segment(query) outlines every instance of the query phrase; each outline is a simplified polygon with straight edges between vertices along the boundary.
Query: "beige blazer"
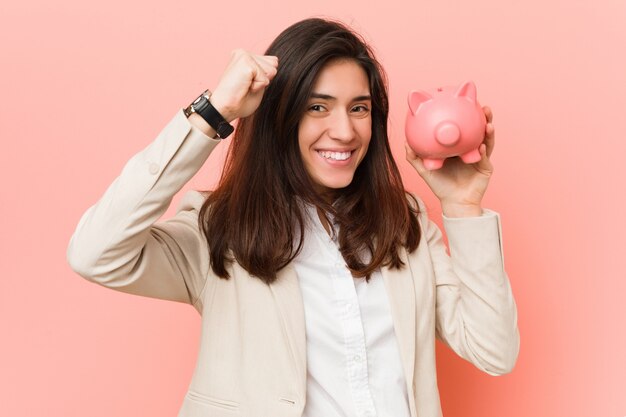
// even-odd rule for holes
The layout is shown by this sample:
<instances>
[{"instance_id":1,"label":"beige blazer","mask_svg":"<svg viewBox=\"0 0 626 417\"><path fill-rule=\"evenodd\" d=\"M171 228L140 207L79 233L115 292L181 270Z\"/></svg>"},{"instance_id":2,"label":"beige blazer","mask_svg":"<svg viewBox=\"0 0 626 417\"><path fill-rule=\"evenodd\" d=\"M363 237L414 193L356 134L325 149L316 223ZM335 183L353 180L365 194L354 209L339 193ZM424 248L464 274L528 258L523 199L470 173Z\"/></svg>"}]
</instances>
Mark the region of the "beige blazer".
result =
<instances>
[{"instance_id":1,"label":"beige blazer","mask_svg":"<svg viewBox=\"0 0 626 417\"><path fill-rule=\"evenodd\" d=\"M268 286L235 263L229 269L231 280L218 279L209 267L206 241L197 227L197 215L205 196L193 190L185 194L173 218L157 222L169 206L173 197L201 167L219 141L207 137L191 125L180 109L152 143L131 158L98 202L83 214L69 243L66 257L73 270L87 279L110 288L134 294L189 303L202 315L201 345L194 374L179 413L180 417L222 417L241 416L294 417L302 415L306 399L306 347L303 303L296 274L291 265L283 269L275 283ZM402 270L382 269L407 384L412 417L441 417L435 365L435 337L439 337L458 354L488 374L497 375L510 372L515 364L519 347L516 306L504 268L499 215L487 209L481 218L443 218L452 257L447 252L439 228L428 219L425 208L420 201L422 212L419 219L424 234L418 248L411 254L402 251L401 256L406 265Z\"/></svg>"}]
</instances>

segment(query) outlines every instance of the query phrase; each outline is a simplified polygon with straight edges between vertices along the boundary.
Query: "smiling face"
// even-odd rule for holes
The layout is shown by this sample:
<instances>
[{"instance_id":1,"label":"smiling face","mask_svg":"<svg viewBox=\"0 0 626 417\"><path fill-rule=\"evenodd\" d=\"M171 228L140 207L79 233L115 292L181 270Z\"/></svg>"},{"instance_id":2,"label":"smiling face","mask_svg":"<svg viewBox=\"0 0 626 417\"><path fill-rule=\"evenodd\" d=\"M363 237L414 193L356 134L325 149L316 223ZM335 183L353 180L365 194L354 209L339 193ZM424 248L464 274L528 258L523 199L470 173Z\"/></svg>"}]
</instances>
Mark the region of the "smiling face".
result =
<instances>
[{"instance_id":1,"label":"smiling face","mask_svg":"<svg viewBox=\"0 0 626 417\"><path fill-rule=\"evenodd\" d=\"M329 196L335 190L348 186L352 181L356 169L366 155L371 137L371 101L368 76L362 67L353 60L337 60L326 64L320 72L314 84L307 108L299 124L298 133L299 148L304 165L318 193Z\"/></svg>"}]
</instances>

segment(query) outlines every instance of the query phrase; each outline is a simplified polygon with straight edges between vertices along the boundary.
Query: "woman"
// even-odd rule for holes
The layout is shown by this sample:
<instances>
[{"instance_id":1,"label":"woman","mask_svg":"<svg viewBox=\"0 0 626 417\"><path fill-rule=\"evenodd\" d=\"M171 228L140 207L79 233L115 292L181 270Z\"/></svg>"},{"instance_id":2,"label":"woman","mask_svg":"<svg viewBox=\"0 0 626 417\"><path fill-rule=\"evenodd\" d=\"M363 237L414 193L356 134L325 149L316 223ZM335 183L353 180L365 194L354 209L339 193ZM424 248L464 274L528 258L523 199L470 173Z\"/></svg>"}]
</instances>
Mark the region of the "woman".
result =
<instances>
[{"instance_id":1,"label":"woman","mask_svg":"<svg viewBox=\"0 0 626 417\"><path fill-rule=\"evenodd\" d=\"M364 41L341 23L310 18L285 29L262 56L237 49L211 96L207 93L179 112L147 148L133 156L99 202L87 210L80 221L67 250L72 269L89 280L124 292L190 303L202 314L202 332L199 359L179 416L441 416L435 369L435 336L486 373L495 375L510 372L517 358L519 343L515 302L504 270L498 214L480 206L492 169L489 159L495 141L490 110L484 109L488 121L480 162L469 166L453 158L440 171L425 171L421 160L407 147L407 158L441 201L452 257L447 254L439 229L430 221L420 200L406 195L387 138L388 100L384 73ZM199 170L214 147L230 133L229 122L240 119L219 186L212 193L187 192L172 219L156 223L180 188Z\"/></svg>"}]
</instances>

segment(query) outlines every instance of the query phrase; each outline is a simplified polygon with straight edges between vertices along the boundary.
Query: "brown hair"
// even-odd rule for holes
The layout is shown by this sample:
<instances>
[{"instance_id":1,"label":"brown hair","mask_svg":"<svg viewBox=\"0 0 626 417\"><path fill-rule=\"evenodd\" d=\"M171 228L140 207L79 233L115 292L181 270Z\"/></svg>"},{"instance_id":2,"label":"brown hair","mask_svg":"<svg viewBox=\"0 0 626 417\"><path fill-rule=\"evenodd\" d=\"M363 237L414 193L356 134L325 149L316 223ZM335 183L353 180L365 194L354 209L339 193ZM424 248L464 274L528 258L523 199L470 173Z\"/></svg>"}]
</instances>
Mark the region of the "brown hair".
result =
<instances>
[{"instance_id":1,"label":"brown hair","mask_svg":"<svg viewBox=\"0 0 626 417\"><path fill-rule=\"evenodd\" d=\"M331 214L339 227L338 240L340 251L354 277L369 277L379 266L402 267L398 252L402 245L410 252L416 249L421 236L416 210L409 205L399 172L391 153L387 135L388 103L386 75L369 47L361 37L341 23L312 17L299 22L284 30L270 45L265 54L277 56L279 60L278 72L267 88L259 106L253 115L240 120L217 189L209 194L199 213L199 225L207 239L212 270L219 276L228 279L227 263L235 261L250 273L268 283L275 281L277 272L291 262L302 248L306 219L301 201L315 205L321 212ZM298 126L318 74L328 62L336 59L348 59L360 64L368 75L372 100L372 136L367 153L357 169L351 184L340 191L336 200L331 205L315 192L300 155L298 144ZM364 251L371 258L367 264L363 259Z\"/></svg>"}]
</instances>

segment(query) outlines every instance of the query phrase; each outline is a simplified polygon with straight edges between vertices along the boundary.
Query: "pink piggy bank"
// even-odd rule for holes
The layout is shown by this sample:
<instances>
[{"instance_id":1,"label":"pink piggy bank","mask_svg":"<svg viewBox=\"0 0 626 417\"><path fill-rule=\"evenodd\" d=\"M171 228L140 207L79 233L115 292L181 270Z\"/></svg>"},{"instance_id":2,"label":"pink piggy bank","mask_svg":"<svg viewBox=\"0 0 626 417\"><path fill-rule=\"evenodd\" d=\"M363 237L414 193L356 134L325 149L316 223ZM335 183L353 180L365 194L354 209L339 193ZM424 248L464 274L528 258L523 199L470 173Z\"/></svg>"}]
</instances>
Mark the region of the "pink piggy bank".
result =
<instances>
[{"instance_id":1,"label":"pink piggy bank","mask_svg":"<svg viewBox=\"0 0 626 417\"><path fill-rule=\"evenodd\" d=\"M423 159L424 165L428 170L440 169L447 157L459 156L466 163L475 163L481 159L479 148L484 139L486 120L484 113L476 98L476 88L474 82L468 81L458 87L441 87L434 90L424 91L412 91L408 98L409 109L406 120L405 129L408 144L415 153Z\"/></svg>"}]
</instances>

